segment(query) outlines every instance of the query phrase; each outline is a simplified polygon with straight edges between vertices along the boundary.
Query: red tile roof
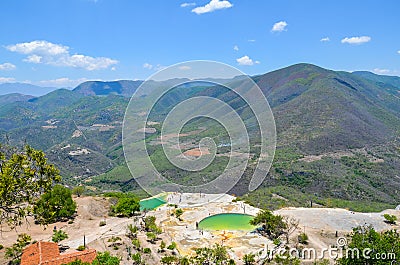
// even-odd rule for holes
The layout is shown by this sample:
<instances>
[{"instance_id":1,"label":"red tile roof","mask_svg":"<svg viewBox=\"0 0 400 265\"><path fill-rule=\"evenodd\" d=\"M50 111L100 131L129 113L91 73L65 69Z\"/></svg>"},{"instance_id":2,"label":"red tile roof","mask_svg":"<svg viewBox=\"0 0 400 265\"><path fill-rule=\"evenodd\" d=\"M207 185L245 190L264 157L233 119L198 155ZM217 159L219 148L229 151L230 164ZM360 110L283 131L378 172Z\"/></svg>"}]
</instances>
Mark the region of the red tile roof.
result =
<instances>
[{"instance_id":1,"label":"red tile roof","mask_svg":"<svg viewBox=\"0 0 400 265\"><path fill-rule=\"evenodd\" d=\"M59 265L68 263L73 261L80 260L84 262L91 262L95 259L96 255L96 250L92 249L87 249L83 251L76 252L64 254L60 254L58 245L56 243L48 242L41 242L41 241L27 247L24 251L21 258L21 265Z\"/></svg>"}]
</instances>

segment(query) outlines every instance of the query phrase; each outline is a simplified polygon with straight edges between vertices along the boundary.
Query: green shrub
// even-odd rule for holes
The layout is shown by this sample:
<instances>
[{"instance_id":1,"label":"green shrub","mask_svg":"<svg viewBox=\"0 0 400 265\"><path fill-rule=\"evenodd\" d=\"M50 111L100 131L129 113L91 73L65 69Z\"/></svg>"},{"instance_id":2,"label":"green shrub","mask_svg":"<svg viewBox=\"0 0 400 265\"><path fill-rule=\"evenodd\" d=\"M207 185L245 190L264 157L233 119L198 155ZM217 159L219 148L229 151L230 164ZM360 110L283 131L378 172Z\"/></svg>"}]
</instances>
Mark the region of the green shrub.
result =
<instances>
[{"instance_id":1,"label":"green shrub","mask_svg":"<svg viewBox=\"0 0 400 265\"><path fill-rule=\"evenodd\" d=\"M336 263L340 265L365 264L383 265L390 264L396 264L396 261L399 261L398 257L400 257L400 232L396 230L392 230L381 232L375 231L373 226L363 226L354 228L352 233L350 234L351 239L347 246L350 249L358 249L360 253L365 253L364 251L373 249L373 251L369 251L367 256L360 254L357 258L352 255L348 255L341 258ZM390 256L388 254L386 259L381 259L375 253L390 253L394 255Z\"/></svg>"},{"instance_id":2,"label":"green shrub","mask_svg":"<svg viewBox=\"0 0 400 265\"><path fill-rule=\"evenodd\" d=\"M139 199L138 199L134 197L121 197L123 198L119 198L117 204L114 206L112 206L112 213L113 213L119 216L130 217L140 210Z\"/></svg>"},{"instance_id":3,"label":"green shrub","mask_svg":"<svg viewBox=\"0 0 400 265\"><path fill-rule=\"evenodd\" d=\"M131 239L136 238L137 234L138 229L139 231L138 227L131 224L130 224L128 225L127 226L127 232L126 236Z\"/></svg>"},{"instance_id":4,"label":"green shrub","mask_svg":"<svg viewBox=\"0 0 400 265\"><path fill-rule=\"evenodd\" d=\"M52 241L56 243L58 243L63 240L68 238L67 232L66 234L65 232L61 230L57 230L53 232Z\"/></svg>"},{"instance_id":5,"label":"green shrub","mask_svg":"<svg viewBox=\"0 0 400 265\"><path fill-rule=\"evenodd\" d=\"M134 262L134 264L141 264L141 259L142 261L140 253L136 253L131 255L132 259Z\"/></svg>"},{"instance_id":6,"label":"green shrub","mask_svg":"<svg viewBox=\"0 0 400 265\"><path fill-rule=\"evenodd\" d=\"M77 186L73 188L72 193L77 196L80 197L85 192L85 188L82 186Z\"/></svg>"},{"instance_id":7,"label":"green shrub","mask_svg":"<svg viewBox=\"0 0 400 265\"><path fill-rule=\"evenodd\" d=\"M149 248L144 248L143 251L143 253L147 254L151 253L151 249Z\"/></svg>"},{"instance_id":8,"label":"green shrub","mask_svg":"<svg viewBox=\"0 0 400 265\"><path fill-rule=\"evenodd\" d=\"M108 239L108 242L114 242L119 241L122 239L119 237L112 236L112 237Z\"/></svg>"},{"instance_id":9,"label":"green shrub","mask_svg":"<svg viewBox=\"0 0 400 265\"><path fill-rule=\"evenodd\" d=\"M98 252L96 257L94 261L91 264L93 265L119 265L120 263L120 259L117 257L111 256L109 252ZM81 260L76 260L65 265L90 265L90 264L90 263L79 261Z\"/></svg>"},{"instance_id":10,"label":"green shrub","mask_svg":"<svg viewBox=\"0 0 400 265\"><path fill-rule=\"evenodd\" d=\"M81 251L85 250L85 246L82 245L78 246L79 247L75 250Z\"/></svg>"},{"instance_id":11,"label":"green shrub","mask_svg":"<svg viewBox=\"0 0 400 265\"><path fill-rule=\"evenodd\" d=\"M165 249L166 245L167 244L163 241L161 241L160 245L160 249L163 250Z\"/></svg>"},{"instance_id":12,"label":"green shrub","mask_svg":"<svg viewBox=\"0 0 400 265\"><path fill-rule=\"evenodd\" d=\"M20 264L18 263L22 254L23 250L26 246L30 244L31 240L31 238L29 235L25 234L20 234L19 236L18 234L17 242L15 243L10 247L6 248L5 257L8 258L12 259L12 263L10 264Z\"/></svg>"},{"instance_id":13,"label":"green shrub","mask_svg":"<svg viewBox=\"0 0 400 265\"><path fill-rule=\"evenodd\" d=\"M152 232L147 232L146 235L148 239L148 241L152 243L153 244L154 244L157 238L156 234Z\"/></svg>"},{"instance_id":14,"label":"green shrub","mask_svg":"<svg viewBox=\"0 0 400 265\"><path fill-rule=\"evenodd\" d=\"M166 256L161 259L162 264L173 264L177 262L178 260L178 258L174 256Z\"/></svg>"},{"instance_id":15,"label":"green shrub","mask_svg":"<svg viewBox=\"0 0 400 265\"><path fill-rule=\"evenodd\" d=\"M76 204L73 200L71 191L67 188L61 185L55 185L50 191L42 195L40 199L36 203L34 207L34 212L36 220L41 223L46 224L52 223L64 220L73 216L76 210Z\"/></svg>"},{"instance_id":16,"label":"green shrub","mask_svg":"<svg viewBox=\"0 0 400 265\"><path fill-rule=\"evenodd\" d=\"M135 239L132 239L132 244L137 250L140 249L140 242L137 238L133 238Z\"/></svg>"},{"instance_id":17,"label":"green shrub","mask_svg":"<svg viewBox=\"0 0 400 265\"><path fill-rule=\"evenodd\" d=\"M183 210L179 208L174 211L176 212L174 212L176 217L180 220L181 220L181 217L183 213Z\"/></svg>"},{"instance_id":18,"label":"green shrub","mask_svg":"<svg viewBox=\"0 0 400 265\"><path fill-rule=\"evenodd\" d=\"M301 233L298 237L298 242L302 244L308 244L308 238L307 234L303 233Z\"/></svg>"},{"instance_id":19,"label":"green shrub","mask_svg":"<svg viewBox=\"0 0 400 265\"><path fill-rule=\"evenodd\" d=\"M245 254L242 259L242 260L244 264L245 265L251 265L255 264L255 254L251 253L247 254Z\"/></svg>"},{"instance_id":20,"label":"green shrub","mask_svg":"<svg viewBox=\"0 0 400 265\"><path fill-rule=\"evenodd\" d=\"M385 218L385 222L389 224L395 225L397 220L397 217L394 215L384 214L383 217Z\"/></svg>"},{"instance_id":21,"label":"green shrub","mask_svg":"<svg viewBox=\"0 0 400 265\"><path fill-rule=\"evenodd\" d=\"M111 256L109 252L98 252L96 258L92 263L92 265L119 265L120 263L120 259L117 257Z\"/></svg>"},{"instance_id":22,"label":"green shrub","mask_svg":"<svg viewBox=\"0 0 400 265\"><path fill-rule=\"evenodd\" d=\"M100 227L105 226L106 226L106 221L100 221L99 225Z\"/></svg>"},{"instance_id":23,"label":"green shrub","mask_svg":"<svg viewBox=\"0 0 400 265\"><path fill-rule=\"evenodd\" d=\"M172 250L176 249L177 246L175 242L172 242L167 248L167 249Z\"/></svg>"}]
</instances>

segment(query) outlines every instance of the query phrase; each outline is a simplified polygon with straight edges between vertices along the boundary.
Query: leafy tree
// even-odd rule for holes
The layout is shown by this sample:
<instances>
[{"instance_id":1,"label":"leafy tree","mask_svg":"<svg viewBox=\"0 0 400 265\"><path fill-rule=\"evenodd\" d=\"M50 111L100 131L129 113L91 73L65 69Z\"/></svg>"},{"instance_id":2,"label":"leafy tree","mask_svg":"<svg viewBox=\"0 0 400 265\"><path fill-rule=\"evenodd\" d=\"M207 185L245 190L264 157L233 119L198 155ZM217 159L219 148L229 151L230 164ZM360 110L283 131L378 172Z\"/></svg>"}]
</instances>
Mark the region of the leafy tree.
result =
<instances>
[{"instance_id":1,"label":"leafy tree","mask_svg":"<svg viewBox=\"0 0 400 265\"><path fill-rule=\"evenodd\" d=\"M142 261L140 253L136 253L131 255L133 262L133 264L138 265L142 263Z\"/></svg>"},{"instance_id":2,"label":"leafy tree","mask_svg":"<svg viewBox=\"0 0 400 265\"><path fill-rule=\"evenodd\" d=\"M145 226L145 230L147 231L151 231L151 228L155 226L156 224L155 225L156 217L154 216L146 216L143 221L144 221Z\"/></svg>"},{"instance_id":3,"label":"leafy tree","mask_svg":"<svg viewBox=\"0 0 400 265\"><path fill-rule=\"evenodd\" d=\"M107 252L101 252L97 253L97 255L95 259L92 263L92 265L118 265L120 264L120 260L118 257L112 256L111 256L109 252L105 251Z\"/></svg>"},{"instance_id":4,"label":"leafy tree","mask_svg":"<svg viewBox=\"0 0 400 265\"><path fill-rule=\"evenodd\" d=\"M370 226L361 226L353 229L351 236L351 241L347 247L348 250L346 255L342 258L338 260L338 264L343 265L363 264L368 265L377 264L375 265L386 264L395 264L400 262L400 232L393 230L386 231L380 233L374 230L374 228ZM367 255L363 255L364 250ZM382 255L386 255L384 259Z\"/></svg>"},{"instance_id":5,"label":"leafy tree","mask_svg":"<svg viewBox=\"0 0 400 265\"><path fill-rule=\"evenodd\" d=\"M76 210L76 204L73 200L71 191L67 188L61 185L55 185L51 190L42 195L40 199L36 203L34 207L34 212L36 220L43 224L47 224L52 223L66 219L72 217Z\"/></svg>"},{"instance_id":6,"label":"leafy tree","mask_svg":"<svg viewBox=\"0 0 400 265\"><path fill-rule=\"evenodd\" d=\"M59 171L52 164L48 164L44 153L34 149L26 145L23 151L19 151L15 148L0 145L0 226L5 224L12 228L21 225L23 220L28 216L32 215L32 206L43 193L50 190L54 182L60 181ZM46 209L46 214L51 214L51 209Z\"/></svg>"},{"instance_id":7,"label":"leafy tree","mask_svg":"<svg viewBox=\"0 0 400 265\"><path fill-rule=\"evenodd\" d=\"M140 211L139 199L138 199L134 197L123 197L118 200L118 201L116 205L112 207L112 212L120 216L129 217L130 217L134 215L134 213Z\"/></svg>"},{"instance_id":8,"label":"leafy tree","mask_svg":"<svg viewBox=\"0 0 400 265\"><path fill-rule=\"evenodd\" d=\"M57 230L53 232L52 241L56 243L58 243L63 240L68 238L68 237L67 233L61 230Z\"/></svg>"},{"instance_id":9,"label":"leafy tree","mask_svg":"<svg viewBox=\"0 0 400 265\"><path fill-rule=\"evenodd\" d=\"M155 233L151 232L147 232L146 235L149 241L153 244L154 244L157 238L157 235Z\"/></svg>"},{"instance_id":10,"label":"leafy tree","mask_svg":"<svg viewBox=\"0 0 400 265\"><path fill-rule=\"evenodd\" d=\"M285 229L287 229L287 225L284 221L282 216L278 215L275 215L271 212L267 210L263 210L258 213L250 222L251 225L261 225L263 229L263 233L272 239L277 239L280 235L284 234Z\"/></svg>"},{"instance_id":11,"label":"leafy tree","mask_svg":"<svg viewBox=\"0 0 400 265\"><path fill-rule=\"evenodd\" d=\"M14 243L11 247L7 248L6 247L5 257L12 260L9 264L19 264L21 256L25 247L30 244L31 240L31 236L28 235L23 233L24 234L19 234L16 243Z\"/></svg>"},{"instance_id":12,"label":"leafy tree","mask_svg":"<svg viewBox=\"0 0 400 265\"><path fill-rule=\"evenodd\" d=\"M172 250L176 249L177 245L176 242L171 242L171 243L167 248L167 249Z\"/></svg>"},{"instance_id":13,"label":"leafy tree","mask_svg":"<svg viewBox=\"0 0 400 265\"><path fill-rule=\"evenodd\" d=\"M161 252L165 252L164 251L166 247L166 243L162 240L160 244L160 248Z\"/></svg>"},{"instance_id":14,"label":"leafy tree","mask_svg":"<svg viewBox=\"0 0 400 265\"><path fill-rule=\"evenodd\" d=\"M140 243L139 239L135 238L133 239L132 240L132 245L133 245L135 249L139 250L140 248Z\"/></svg>"},{"instance_id":15,"label":"leafy tree","mask_svg":"<svg viewBox=\"0 0 400 265\"><path fill-rule=\"evenodd\" d=\"M117 257L111 256L109 252L98 252L96 257L94 261L91 264L94 265L119 265L120 263L120 259ZM67 264L65 265L90 265L90 263L86 262L82 262L81 260L75 260L77 261L70 262Z\"/></svg>"},{"instance_id":16,"label":"leafy tree","mask_svg":"<svg viewBox=\"0 0 400 265\"><path fill-rule=\"evenodd\" d=\"M148 254L152 253L151 252L151 249L149 248L144 248L143 251L143 253Z\"/></svg>"},{"instance_id":17,"label":"leafy tree","mask_svg":"<svg viewBox=\"0 0 400 265\"><path fill-rule=\"evenodd\" d=\"M298 237L298 242L302 244L308 244L308 235L305 233L301 233Z\"/></svg>"},{"instance_id":18,"label":"leafy tree","mask_svg":"<svg viewBox=\"0 0 400 265\"><path fill-rule=\"evenodd\" d=\"M161 228L158 227L155 222L156 221L156 217L154 216L148 216L144 218L145 228L146 231L155 233L157 235L161 233L162 232Z\"/></svg>"},{"instance_id":19,"label":"leafy tree","mask_svg":"<svg viewBox=\"0 0 400 265\"><path fill-rule=\"evenodd\" d=\"M174 213L175 213L176 219L177 217L180 221L181 219L181 217L183 213L183 210L179 208L177 209L176 209Z\"/></svg>"},{"instance_id":20,"label":"leafy tree","mask_svg":"<svg viewBox=\"0 0 400 265\"><path fill-rule=\"evenodd\" d=\"M131 239L133 239L137 237L137 235L138 227L131 224L127 225L127 232L126 236Z\"/></svg>"},{"instance_id":21,"label":"leafy tree","mask_svg":"<svg viewBox=\"0 0 400 265\"><path fill-rule=\"evenodd\" d=\"M395 225L397 220L397 217L394 215L384 214L383 217L385 218L385 222L390 224Z\"/></svg>"},{"instance_id":22,"label":"leafy tree","mask_svg":"<svg viewBox=\"0 0 400 265\"><path fill-rule=\"evenodd\" d=\"M286 239L286 243L289 244L290 237L293 232L298 228L299 224L299 220L298 220L293 217L289 217L285 216L283 219L284 223L286 224L284 228L283 229L283 234L284 234Z\"/></svg>"},{"instance_id":23,"label":"leafy tree","mask_svg":"<svg viewBox=\"0 0 400 265\"><path fill-rule=\"evenodd\" d=\"M300 259L296 257L290 256L288 252L286 251L284 255L277 255L274 260L277 263L275 264L288 265L299 265L301 264Z\"/></svg>"},{"instance_id":24,"label":"leafy tree","mask_svg":"<svg viewBox=\"0 0 400 265\"><path fill-rule=\"evenodd\" d=\"M216 244L215 245L213 249L212 248L214 258L214 262L217 264L222 264L228 260L229 258L229 256L227 252L227 248L222 245Z\"/></svg>"},{"instance_id":25,"label":"leafy tree","mask_svg":"<svg viewBox=\"0 0 400 265\"><path fill-rule=\"evenodd\" d=\"M211 248L206 247L202 248L198 248L195 250L196 254L194 258L193 259L195 264L214 264L218 265L227 264L229 263L230 258L228 254L227 249L225 246L217 244L216 244Z\"/></svg>"},{"instance_id":26,"label":"leafy tree","mask_svg":"<svg viewBox=\"0 0 400 265\"><path fill-rule=\"evenodd\" d=\"M162 264L168 264L168 265L176 263L178 260L178 258L174 256L163 256L161 260Z\"/></svg>"},{"instance_id":27,"label":"leafy tree","mask_svg":"<svg viewBox=\"0 0 400 265\"><path fill-rule=\"evenodd\" d=\"M77 186L73 188L72 193L73 194L79 197L85 192L85 190L84 186Z\"/></svg>"},{"instance_id":28,"label":"leafy tree","mask_svg":"<svg viewBox=\"0 0 400 265\"><path fill-rule=\"evenodd\" d=\"M244 264L245 265L251 265L255 264L255 254L251 253L247 254L245 254L242 259Z\"/></svg>"},{"instance_id":29,"label":"leafy tree","mask_svg":"<svg viewBox=\"0 0 400 265\"><path fill-rule=\"evenodd\" d=\"M195 249L196 254L194 258L195 264L213 264L211 263L213 260L213 253L212 249L207 247L202 247L204 248L199 248Z\"/></svg>"},{"instance_id":30,"label":"leafy tree","mask_svg":"<svg viewBox=\"0 0 400 265\"><path fill-rule=\"evenodd\" d=\"M180 265L189 265L191 264L190 259L186 256L182 256L184 257L180 257L178 263Z\"/></svg>"}]
</instances>

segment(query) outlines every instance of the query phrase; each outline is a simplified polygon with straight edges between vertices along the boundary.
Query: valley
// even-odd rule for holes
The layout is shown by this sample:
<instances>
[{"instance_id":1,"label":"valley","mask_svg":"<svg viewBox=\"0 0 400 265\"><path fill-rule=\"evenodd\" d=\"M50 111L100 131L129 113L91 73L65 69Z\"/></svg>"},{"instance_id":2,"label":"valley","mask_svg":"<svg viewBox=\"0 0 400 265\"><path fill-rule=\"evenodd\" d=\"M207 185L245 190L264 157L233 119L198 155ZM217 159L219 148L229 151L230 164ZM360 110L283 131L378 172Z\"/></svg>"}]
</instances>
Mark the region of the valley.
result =
<instances>
[{"instance_id":1,"label":"valley","mask_svg":"<svg viewBox=\"0 0 400 265\"><path fill-rule=\"evenodd\" d=\"M230 191L258 207L274 209L285 206L307 206L311 200L327 206L341 206L363 211L376 211L395 207L398 203L400 160L399 148L400 114L397 82L395 77L385 77L369 74L367 79L363 73L336 72L308 64L298 64L283 69L252 77L269 100L277 125L277 148L273 165L262 186L257 190L248 194L245 188L248 176L253 169L250 163L238 185ZM136 81L104 82L85 82L73 90L60 89L39 97L15 99L1 96L6 101L0 108L0 139L13 145L29 144L46 152L50 161L60 169L65 185L84 185L95 194L109 190L140 191L126 166L121 141L122 124L129 96L141 83ZM191 177L168 162L160 150L160 144L167 139L159 139L162 119L175 104L190 97L206 95L216 97L240 110L241 116L247 123L253 156L257 154L257 128L251 127L252 119L245 106L232 94L221 86L203 85L199 83L192 87L177 88L166 95L152 111L147 130L147 147L151 158L161 170L166 178L183 183L193 183L212 177L206 173L200 177ZM222 169L227 161L224 153L229 151L229 142L223 128L208 120L194 120L185 126L179 138L185 154L196 154L198 141L208 135L218 144L216 160L207 169L210 173ZM270 196L276 194L281 197L273 197L268 203L258 200L259 196ZM233 81L240 84L240 78ZM158 87L162 88L164 84L160 83Z\"/></svg>"}]
</instances>

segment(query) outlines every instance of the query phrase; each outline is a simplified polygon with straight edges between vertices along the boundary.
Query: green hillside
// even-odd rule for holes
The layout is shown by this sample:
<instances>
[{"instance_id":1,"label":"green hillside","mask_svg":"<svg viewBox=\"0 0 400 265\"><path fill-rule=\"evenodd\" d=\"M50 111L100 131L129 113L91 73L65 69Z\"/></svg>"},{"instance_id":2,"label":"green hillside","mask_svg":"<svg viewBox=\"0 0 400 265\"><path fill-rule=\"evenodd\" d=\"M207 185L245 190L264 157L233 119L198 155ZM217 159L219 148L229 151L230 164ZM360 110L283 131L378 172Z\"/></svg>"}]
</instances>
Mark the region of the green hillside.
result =
<instances>
[{"instance_id":1,"label":"green hillside","mask_svg":"<svg viewBox=\"0 0 400 265\"><path fill-rule=\"evenodd\" d=\"M366 210L386 208L398 204L400 161L400 99L396 78L378 76L373 74L338 72L325 69L309 64L298 64L286 68L253 77L269 100L274 115L277 128L277 149L274 163L263 185L257 190L248 194L248 182L255 165L250 163L241 180L230 192L240 196L257 206L271 208L294 205L307 206L312 201L319 204ZM134 190L138 187L125 165L121 141L121 130L125 109L129 101L128 94L135 90L141 82L120 81L116 82L87 82L72 90L58 90L41 97L31 99L27 102L11 102L0 105L0 138L15 144L28 143L47 152L50 160L60 168L66 183L81 183L103 190ZM168 112L181 101L191 97L205 95L219 98L232 106L246 123L252 147L251 151L256 157L258 152L259 130L247 105L237 95L222 87L197 83L171 91L160 100L150 115L151 120L162 122ZM148 151L157 168L168 178L182 184L197 183L208 180L211 174L223 169L226 164L226 157L220 156L202 173L191 174L177 168L167 161L159 146L152 143L159 136L158 131L147 137ZM179 140L188 143L197 143L201 138L209 136L222 145L216 151L221 155L230 149L225 144L229 139L221 126L206 119L195 119L185 126L183 130L189 134ZM242 78L222 81L241 86ZM142 95L143 102L151 98L152 91L146 91L147 95ZM161 89L169 84L158 84L154 89Z\"/></svg>"}]
</instances>

